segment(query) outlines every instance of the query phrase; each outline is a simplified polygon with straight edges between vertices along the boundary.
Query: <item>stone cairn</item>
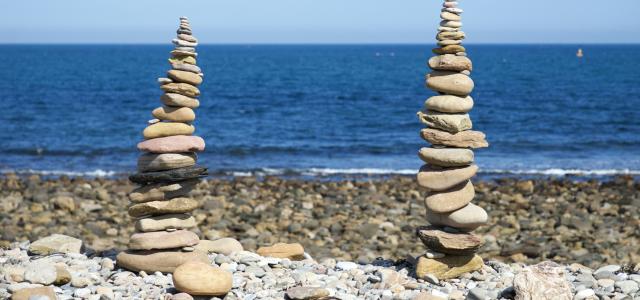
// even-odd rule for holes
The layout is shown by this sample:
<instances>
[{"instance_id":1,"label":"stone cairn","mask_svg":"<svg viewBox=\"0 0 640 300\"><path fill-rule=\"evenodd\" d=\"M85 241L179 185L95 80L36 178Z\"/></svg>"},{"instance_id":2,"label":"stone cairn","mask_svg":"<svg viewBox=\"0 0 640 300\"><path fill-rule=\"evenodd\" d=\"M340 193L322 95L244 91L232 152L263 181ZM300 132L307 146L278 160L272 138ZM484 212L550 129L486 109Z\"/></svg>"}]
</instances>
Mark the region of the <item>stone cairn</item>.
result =
<instances>
[{"instance_id":1,"label":"stone cairn","mask_svg":"<svg viewBox=\"0 0 640 300\"><path fill-rule=\"evenodd\" d=\"M166 93L160 98L164 105L152 111L153 118L143 132L144 140L137 145L138 149L144 152L138 159L138 173L130 176L130 180L140 186L129 195L132 204L128 210L129 215L137 219L135 223L135 233L131 235L127 251L117 255L117 263L124 268L135 271L159 272L172 272L183 263L194 261L209 263L206 253L193 250L200 240L197 234L187 229L196 227L196 220L189 213L199 206L198 202L187 196L199 181L199 178L207 176L207 168L196 166L197 152L205 150L205 142L201 137L193 136L195 115L193 108L199 107L199 101L195 98L201 94L197 86L203 82L201 69L196 65L196 54L197 39L193 36L189 22L186 17L181 17L177 37L173 42L176 46L169 61L172 68L167 73L168 78L158 78L160 88Z\"/></svg>"},{"instance_id":2,"label":"stone cairn","mask_svg":"<svg viewBox=\"0 0 640 300\"><path fill-rule=\"evenodd\" d=\"M437 55L428 60L428 65L433 71L426 76L426 86L439 94L426 100L424 109L418 113L419 120L429 127L421 131L421 137L433 145L420 149L419 156L426 164L420 168L417 178L419 185L429 190L424 203L427 210L426 219L431 225L417 228L417 235L429 249L425 255L418 258L416 269L418 277L434 276L439 279L455 278L464 273L470 272L481 268L483 264L482 258L475 254L483 243L483 239L471 232L488 221L488 216L484 209L471 203L475 195L474 187L470 180L476 173L478 168L474 163L474 153L471 149L489 147L483 132L472 131L472 124L468 112L473 108L473 100L469 95L475 86L470 76L472 62L467 56L465 48L461 44L466 35L461 29L461 17L462 11L455 0L445 0L441 14L442 19L436 38L439 47L432 50Z\"/></svg>"}]
</instances>

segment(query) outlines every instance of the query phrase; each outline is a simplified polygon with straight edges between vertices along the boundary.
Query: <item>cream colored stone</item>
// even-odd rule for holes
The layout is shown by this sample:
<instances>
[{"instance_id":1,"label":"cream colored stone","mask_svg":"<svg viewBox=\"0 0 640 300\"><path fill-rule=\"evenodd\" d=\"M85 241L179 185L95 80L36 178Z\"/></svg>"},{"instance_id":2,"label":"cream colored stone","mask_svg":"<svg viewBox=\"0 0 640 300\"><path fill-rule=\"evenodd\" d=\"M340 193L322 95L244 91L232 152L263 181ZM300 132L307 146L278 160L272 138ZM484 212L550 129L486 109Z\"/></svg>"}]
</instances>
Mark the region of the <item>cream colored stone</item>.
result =
<instances>
[{"instance_id":1,"label":"cream colored stone","mask_svg":"<svg viewBox=\"0 0 640 300\"><path fill-rule=\"evenodd\" d=\"M215 253L227 255L236 252L244 251L243 247L240 242L232 238L223 238L215 240L201 240L195 247L196 250L208 253Z\"/></svg>"},{"instance_id":2,"label":"cream colored stone","mask_svg":"<svg viewBox=\"0 0 640 300\"><path fill-rule=\"evenodd\" d=\"M477 165L471 165L466 167L450 168L444 168L428 165L423 165L419 171L417 177L419 185L433 191L441 191L449 189L468 180L475 175L478 170Z\"/></svg>"},{"instance_id":3,"label":"cream colored stone","mask_svg":"<svg viewBox=\"0 0 640 300\"><path fill-rule=\"evenodd\" d=\"M129 242L128 249L133 250L143 250L164 249L181 248L179 247L193 246L199 243L199 237L193 232L186 230L178 230L173 232L161 231L153 232L135 233L131 235Z\"/></svg>"},{"instance_id":4,"label":"cream colored stone","mask_svg":"<svg viewBox=\"0 0 640 300\"><path fill-rule=\"evenodd\" d=\"M456 134L455 133L463 131L472 129L472 123L470 118L468 114L453 114L427 110L428 111L421 111L417 113L420 121L431 128L439 129Z\"/></svg>"},{"instance_id":5,"label":"cream colored stone","mask_svg":"<svg viewBox=\"0 0 640 300\"><path fill-rule=\"evenodd\" d=\"M149 153L145 153L139 157L137 165L139 172L161 171L196 165L197 157L196 153L165 153L161 154Z\"/></svg>"},{"instance_id":6,"label":"cream colored stone","mask_svg":"<svg viewBox=\"0 0 640 300\"><path fill-rule=\"evenodd\" d=\"M471 231L481 226L486 224L488 220L488 216L485 210L471 202L464 207L455 211L447 213L439 213L433 212L428 209L426 218L429 223L433 225L446 226L452 227L464 231Z\"/></svg>"},{"instance_id":7,"label":"cream colored stone","mask_svg":"<svg viewBox=\"0 0 640 300\"><path fill-rule=\"evenodd\" d=\"M141 232L146 232L161 231L175 229L186 229L198 226L194 217L187 214L165 214L167 215L151 216L146 218L138 219L135 224L135 229Z\"/></svg>"},{"instance_id":8,"label":"cream colored stone","mask_svg":"<svg viewBox=\"0 0 640 300\"><path fill-rule=\"evenodd\" d=\"M169 136L178 135L192 135L195 130L194 126L183 123L171 122L161 122L153 124L146 127L143 132L143 137L146 139L150 139Z\"/></svg>"},{"instance_id":9,"label":"cream colored stone","mask_svg":"<svg viewBox=\"0 0 640 300\"><path fill-rule=\"evenodd\" d=\"M475 190L471 181L467 180L467 181L444 191L434 192L429 192L425 200L425 205L429 211L437 213L445 213L452 212L464 207L472 201L475 195Z\"/></svg>"},{"instance_id":10,"label":"cream colored stone","mask_svg":"<svg viewBox=\"0 0 640 300\"><path fill-rule=\"evenodd\" d=\"M425 279L427 275L431 274L440 280L456 278L466 273L470 273L481 269L484 263L481 257L477 255L463 256L456 256L450 255L442 258L435 259L431 259L424 257L420 257L416 266L416 274L418 278Z\"/></svg>"},{"instance_id":11,"label":"cream colored stone","mask_svg":"<svg viewBox=\"0 0 640 300\"><path fill-rule=\"evenodd\" d=\"M472 164L474 160L474 152L468 149L458 148L425 148L420 149L419 153L419 157L425 162L431 165L443 167L455 167L466 166Z\"/></svg>"},{"instance_id":12,"label":"cream colored stone","mask_svg":"<svg viewBox=\"0 0 640 300\"><path fill-rule=\"evenodd\" d=\"M208 263L194 262L188 262L176 268L173 274L173 282L176 289L191 295L222 296L226 294L231 290L233 278L231 273L221 268L212 266Z\"/></svg>"},{"instance_id":13,"label":"cream colored stone","mask_svg":"<svg viewBox=\"0 0 640 300\"><path fill-rule=\"evenodd\" d=\"M304 249L302 245L298 243L287 244L283 243L277 243L272 246L266 247L262 247L257 250L257 253L262 256L269 257L284 258L288 258L292 260L299 260L304 259Z\"/></svg>"},{"instance_id":14,"label":"cream colored stone","mask_svg":"<svg viewBox=\"0 0 640 300\"><path fill-rule=\"evenodd\" d=\"M421 129L421 137L430 143L436 145L440 145L452 147L467 148L485 148L489 145L485 138L485 134L478 131L464 131L454 134L444 131L430 128Z\"/></svg>"},{"instance_id":15,"label":"cream colored stone","mask_svg":"<svg viewBox=\"0 0 640 300\"><path fill-rule=\"evenodd\" d=\"M445 54L431 57L428 62L429 67L434 70L449 71L453 71L458 72L466 70L468 71L472 71L472 64L471 60L467 57L463 56L459 56L452 54Z\"/></svg>"},{"instance_id":16,"label":"cream colored stone","mask_svg":"<svg viewBox=\"0 0 640 300\"><path fill-rule=\"evenodd\" d=\"M443 20L450 21L461 21L461 16L454 13L453 13L445 11L443 12L441 12L440 16ZM451 27L455 27L453 26L448 26ZM460 27L459 25L458 27Z\"/></svg>"},{"instance_id":17,"label":"cream colored stone","mask_svg":"<svg viewBox=\"0 0 640 300\"><path fill-rule=\"evenodd\" d=\"M174 93L167 93L163 95L162 94L161 99L162 103L168 106L177 107L182 107L195 108L199 107L199 102L197 99Z\"/></svg>"},{"instance_id":18,"label":"cream colored stone","mask_svg":"<svg viewBox=\"0 0 640 300\"><path fill-rule=\"evenodd\" d=\"M167 72L167 76L173 80L175 82L185 83L196 86L201 84L203 80L202 77L194 73L186 71L175 70L171 70Z\"/></svg>"},{"instance_id":19,"label":"cream colored stone","mask_svg":"<svg viewBox=\"0 0 640 300\"><path fill-rule=\"evenodd\" d=\"M427 75L426 83L427 87L438 92L466 97L468 95L473 91L474 83L472 79L468 76L457 72L443 71L434 71Z\"/></svg>"},{"instance_id":20,"label":"cream colored stone","mask_svg":"<svg viewBox=\"0 0 640 300\"><path fill-rule=\"evenodd\" d=\"M190 261L196 261L209 264L209 259L206 253L197 251L191 252L172 251L162 250L152 250L148 251L131 251L121 252L116 256L117 265L134 272L144 271L148 273L158 272L171 273L179 266Z\"/></svg>"},{"instance_id":21,"label":"cream colored stone","mask_svg":"<svg viewBox=\"0 0 640 300\"><path fill-rule=\"evenodd\" d=\"M179 107L164 106L156 108L152 111L152 115L157 119L166 121L183 122L189 123L195 121L195 112L191 108L187 107Z\"/></svg>"},{"instance_id":22,"label":"cream colored stone","mask_svg":"<svg viewBox=\"0 0 640 300\"><path fill-rule=\"evenodd\" d=\"M183 95L189 97L196 97L200 95L200 93L199 89L192 85L185 83L168 83L170 84L161 85L160 88L167 93L175 93Z\"/></svg>"},{"instance_id":23,"label":"cream colored stone","mask_svg":"<svg viewBox=\"0 0 640 300\"><path fill-rule=\"evenodd\" d=\"M154 201L136 204L129 207L128 212L130 216L135 217L140 217L148 215L170 214L191 212L200 206L197 201L190 198L174 198L166 201Z\"/></svg>"}]
</instances>

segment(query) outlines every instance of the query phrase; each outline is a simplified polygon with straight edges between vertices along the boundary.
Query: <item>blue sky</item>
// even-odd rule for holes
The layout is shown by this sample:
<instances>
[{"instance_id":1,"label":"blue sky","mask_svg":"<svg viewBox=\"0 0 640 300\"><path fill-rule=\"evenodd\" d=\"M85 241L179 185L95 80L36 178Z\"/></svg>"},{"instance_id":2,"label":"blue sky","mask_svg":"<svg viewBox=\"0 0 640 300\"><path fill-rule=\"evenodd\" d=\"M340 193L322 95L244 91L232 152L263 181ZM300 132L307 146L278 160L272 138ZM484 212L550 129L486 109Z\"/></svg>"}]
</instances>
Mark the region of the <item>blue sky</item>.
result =
<instances>
[{"instance_id":1,"label":"blue sky","mask_svg":"<svg viewBox=\"0 0 640 300\"><path fill-rule=\"evenodd\" d=\"M148 0L6 0L0 7L0 43L165 43L173 35L179 16L185 15L191 18L195 35L204 43L432 43L439 20L440 0L212 0L186 1ZM466 11L463 15L464 30L467 34L469 43L640 43L640 0L460 0L460 6Z\"/></svg>"}]
</instances>

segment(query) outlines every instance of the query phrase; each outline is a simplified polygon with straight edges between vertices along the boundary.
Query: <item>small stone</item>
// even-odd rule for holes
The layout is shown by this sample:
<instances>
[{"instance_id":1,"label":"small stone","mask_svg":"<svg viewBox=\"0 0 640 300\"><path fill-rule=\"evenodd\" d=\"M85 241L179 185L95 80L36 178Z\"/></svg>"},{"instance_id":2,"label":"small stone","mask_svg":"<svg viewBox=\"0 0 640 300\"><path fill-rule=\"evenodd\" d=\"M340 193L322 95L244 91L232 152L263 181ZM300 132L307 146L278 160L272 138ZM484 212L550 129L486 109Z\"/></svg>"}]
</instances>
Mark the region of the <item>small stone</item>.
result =
<instances>
[{"instance_id":1,"label":"small stone","mask_svg":"<svg viewBox=\"0 0 640 300\"><path fill-rule=\"evenodd\" d=\"M453 134L445 131L429 128L421 129L421 137L432 144L452 147L465 148L483 148L488 147L488 143L485 138L485 134L478 131L464 131Z\"/></svg>"},{"instance_id":2,"label":"small stone","mask_svg":"<svg viewBox=\"0 0 640 300\"><path fill-rule=\"evenodd\" d=\"M137 165L139 172L144 172L161 171L185 167L189 167L195 165L197 158L196 153L164 153L160 154L154 153L145 153L139 157Z\"/></svg>"},{"instance_id":3,"label":"small stone","mask_svg":"<svg viewBox=\"0 0 640 300\"><path fill-rule=\"evenodd\" d=\"M33 288L24 288L16 291L12 294L11 299L14 300L25 300L42 299L38 297L43 296L50 300L57 300L56 294L53 287L35 287Z\"/></svg>"},{"instance_id":4,"label":"small stone","mask_svg":"<svg viewBox=\"0 0 640 300\"><path fill-rule=\"evenodd\" d=\"M195 200L190 198L175 198L165 201L154 201L137 204L130 206L128 210L129 215L133 217L140 217L148 215L174 214L191 212L192 211L199 207L199 203Z\"/></svg>"},{"instance_id":5,"label":"small stone","mask_svg":"<svg viewBox=\"0 0 640 300\"><path fill-rule=\"evenodd\" d=\"M82 246L82 241L78 239L69 236L58 234L54 234L47 237L38 240L30 244L29 248L29 252L39 255L48 255L56 253L80 253Z\"/></svg>"},{"instance_id":6,"label":"small stone","mask_svg":"<svg viewBox=\"0 0 640 300\"><path fill-rule=\"evenodd\" d=\"M196 42L192 42L180 39L174 39L172 40L173 44L174 44L181 47L195 47L199 44Z\"/></svg>"},{"instance_id":7,"label":"small stone","mask_svg":"<svg viewBox=\"0 0 640 300\"><path fill-rule=\"evenodd\" d=\"M484 289L479 288L475 287L477 288L470 289L468 294L465 300L485 300L490 299L492 298L488 295L488 291Z\"/></svg>"},{"instance_id":8,"label":"small stone","mask_svg":"<svg viewBox=\"0 0 640 300\"><path fill-rule=\"evenodd\" d=\"M135 224L135 229L141 232L167 231L172 230L193 228L197 226L196 220L193 216L186 214L166 214L164 215L147 217L142 219L138 219Z\"/></svg>"},{"instance_id":9,"label":"small stone","mask_svg":"<svg viewBox=\"0 0 640 300\"><path fill-rule=\"evenodd\" d=\"M158 119L150 119L152 120L148 120L147 123L149 125L156 124L154 123L158 123L161 121Z\"/></svg>"},{"instance_id":10,"label":"small stone","mask_svg":"<svg viewBox=\"0 0 640 300\"><path fill-rule=\"evenodd\" d=\"M201 251L207 253L217 253L227 255L227 256L235 252L239 252L244 251L243 246L236 240L232 238L221 238L213 241L209 240L202 240L195 246L196 250Z\"/></svg>"},{"instance_id":11,"label":"small stone","mask_svg":"<svg viewBox=\"0 0 640 300\"><path fill-rule=\"evenodd\" d=\"M454 8L458 6L458 2L444 2L443 5L443 7L448 8Z\"/></svg>"},{"instance_id":12,"label":"small stone","mask_svg":"<svg viewBox=\"0 0 640 300\"><path fill-rule=\"evenodd\" d=\"M182 95L189 97L196 97L200 95L200 91L195 86L185 83L171 83L163 85L160 88L167 93L174 93Z\"/></svg>"},{"instance_id":13,"label":"small stone","mask_svg":"<svg viewBox=\"0 0 640 300\"><path fill-rule=\"evenodd\" d=\"M434 70L449 71L453 71L458 72L467 70L468 71L472 71L472 63L470 59L466 57L462 56L458 56L450 54L445 54L430 58L428 64L430 68ZM455 33L448 33L449 36Z\"/></svg>"},{"instance_id":14,"label":"small stone","mask_svg":"<svg viewBox=\"0 0 640 300\"><path fill-rule=\"evenodd\" d=\"M454 255L473 255L483 244L482 238L476 235L469 233L452 233L446 232L437 227L431 226L421 226L416 231L418 236L425 246L430 249L436 252ZM427 258L437 258L435 257L429 257L427 254Z\"/></svg>"},{"instance_id":15,"label":"small stone","mask_svg":"<svg viewBox=\"0 0 640 300\"><path fill-rule=\"evenodd\" d=\"M456 278L463 274L472 272L481 269L484 264L482 258L477 255L472 255L468 256L445 256L444 258L434 259L429 259L425 257L420 257L416 266L416 275L420 278L425 278L427 274L431 274L440 280L447 279Z\"/></svg>"},{"instance_id":16,"label":"small stone","mask_svg":"<svg viewBox=\"0 0 640 300\"><path fill-rule=\"evenodd\" d=\"M598 268L595 272L592 273L597 276L596 274L602 272L609 272L613 273L618 272L621 268L621 266L617 265L609 265Z\"/></svg>"},{"instance_id":17,"label":"small stone","mask_svg":"<svg viewBox=\"0 0 640 300\"><path fill-rule=\"evenodd\" d=\"M287 258L293 260L300 260L304 259L304 249L302 245L298 243L287 244L285 243L277 243L272 246L266 247L261 247L255 252L262 256L268 257L283 258Z\"/></svg>"},{"instance_id":18,"label":"small stone","mask_svg":"<svg viewBox=\"0 0 640 300\"><path fill-rule=\"evenodd\" d=\"M477 173L478 169L476 164L465 167L449 168L445 168L429 165L423 165L420 169L417 176L418 184L421 186L433 191L443 191L452 188L465 182L471 178Z\"/></svg>"},{"instance_id":19,"label":"small stone","mask_svg":"<svg viewBox=\"0 0 640 300\"><path fill-rule=\"evenodd\" d=\"M88 288L79 288L74 291L73 295L76 297L84 299L88 298L89 295L91 295L91 290Z\"/></svg>"},{"instance_id":20,"label":"small stone","mask_svg":"<svg viewBox=\"0 0 640 300\"><path fill-rule=\"evenodd\" d=\"M453 20L444 20L440 22L440 26L445 27L458 28L462 27L463 24L459 21Z\"/></svg>"},{"instance_id":21,"label":"small stone","mask_svg":"<svg viewBox=\"0 0 640 300\"><path fill-rule=\"evenodd\" d=\"M420 159L429 164L442 167L457 167L468 166L474 162L474 152L468 149L456 148L420 148L419 155Z\"/></svg>"},{"instance_id":22,"label":"small stone","mask_svg":"<svg viewBox=\"0 0 640 300\"><path fill-rule=\"evenodd\" d=\"M200 181L197 179L190 180L173 183L165 183L151 184L139 187L133 190L129 195L130 200L135 203L140 203L152 201L159 201L168 200L173 198L185 196L189 194L197 184Z\"/></svg>"},{"instance_id":23,"label":"small stone","mask_svg":"<svg viewBox=\"0 0 640 300\"><path fill-rule=\"evenodd\" d=\"M193 295L221 296L226 294L232 289L232 274L218 267L212 267L209 263L197 262L188 262L176 268L173 274L173 283L177 290Z\"/></svg>"},{"instance_id":24,"label":"small stone","mask_svg":"<svg viewBox=\"0 0 640 300\"><path fill-rule=\"evenodd\" d=\"M463 42L460 40L439 40L437 43L438 45L442 47L454 45L459 45Z\"/></svg>"},{"instance_id":25,"label":"small stone","mask_svg":"<svg viewBox=\"0 0 640 300\"><path fill-rule=\"evenodd\" d=\"M455 7L446 7L445 6L444 11L455 14L459 14L458 15L463 13L463 10L459 8Z\"/></svg>"},{"instance_id":26,"label":"small stone","mask_svg":"<svg viewBox=\"0 0 640 300\"><path fill-rule=\"evenodd\" d=\"M61 286L71 282L72 277L68 270L63 266L57 265L56 267L55 265L56 271L56 278L53 284L57 286Z\"/></svg>"},{"instance_id":27,"label":"small stone","mask_svg":"<svg viewBox=\"0 0 640 300\"><path fill-rule=\"evenodd\" d=\"M56 267L50 264L36 261L31 263L26 267L24 275L24 279L27 281L35 284L50 285L54 283L57 277Z\"/></svg>"},{"instance_id":28,"label":"small stone","mask_svg":"<svg viewBox=\"0 0 640 300\"><path fill-rule=\"evenodd\" d=\"M173 83L173 80L172 80L168 78L158 78L157 81L160 85L169 84L169 83Z\"/></svg>"},{"instance_id":29,"label":"small stone","mask_svg":"<svg viewBox=\"0 0 640 300\"><path fill-rule=\"evenodd\" d=\"M573 299L574 300L583 300L589 298L591 298L595 296L595 291L591 289L583 289L585 290L578 291L575 295Z\"/></svg>"},{"instance_id":30,"label":"small stone","mask_svg":"<svg viewBox=\"0 0 640 300\"><path fill-rule=\"evenodd\" d=\"M325 289L320 287L315 287L300 286L296 287L289 288L286 292L287 297L288 295L288 299L295 300L307 300L320 299L326 297L330 295L329 291Z\"/></svg>"},{"instance_id":31,"label":"small stone","mask_svg":"<svg viewBox=\"0 0 640 300\"><path fill-rule=\"evenodd\" d=\"M460 73L448 71L433 71L427 75L426 83L427 87L438 92L466 97L468 95L473 91L474 83L472 79L468 76Z\"/></svg>"},{"instance_id":32,"label":"small stone","mask_svg":"<svg viewBox=\"0 0 640 300\"><path fill-rule=\"evenodd\" d=\"M468 203L465 207L450 213L435 213L427 210L427 220L431 225L448 226L453 227L459 230L466 231L471 231L481 226L486 224L488 220L488 216L485 210L478 206L472 203Z\"/></svg>"},{"instance_id":33,"label":"small stone","mask_svg":"<svg viewBox=\"0 0 640 300\"><path fill-rule=\"evenodd\" d=\"M461 16L457 14L446 11L442 12L441 12L440 16L443 20L452 21L461 21ZM456 26L442 25L443 26L452 27L456 27ZM457 26L457 27L461 27L459 26Z\"/></svg>"},{"instance_id":34,"label":"small stone","mask_svg":"<svg viewBox=\"0 0 640 300\"><path fill-rule=\"evenodd\" d=\"M56 196L51 200L55 206L56 207L67 211L72 212L76 209L76 206L73 198L68 196Z\"/></svg>"},{"instance_id":35,"label":"small stone","mask_svg":"<svg viewBox=\"0 0 640 300\"><path fill-rule=\"evenodd\" d=\"M122 252L117 255L117 264L126 269L137 272L139 271L171 273L179 266L189 261L196 261L209 264L209 258L205 253L197 251L190 252L159 250L153 250L149 251L128 251Z\"/></svg>"},{"instance_id":36,"label":"small stone","mask_svg":"<svg viewBox=\"0 0 640 300\"><path fill-rule=\"evenodd\" d=\"M193 300L194 298L190 295L186 293L177 293L179 294L171 295L173 296L169 299L172 300Z\"/></svg>"},{"instance_id":37,"label":"small stone","mask_svg":"<svg viewBox=\"0 0 640 300\"><path fill-rule=\"evenodd\" d=\"M129 243L129 249L134 250L141 250L164 249L178 248L188 246L192 246L198 244L199 240L198 236L194 233L186 230L177 230L179 231L169 232L163 231L139 233L135 233L131 235Z\"/></svg>"},{"instance_id":38,"label":"small stone","mask_svg":"<svg viewBox=\"0 0 640 300\"><path fill-rule=\"evenodd\" d=\"M437 259L437 258L441 258L445 257L445 254L438 252L436 252L431 250L427 250L424 255L426 258Z\"/></svg>"},{"instance_id":39,"label":"small stone","mask_svg":"<svg viewBox=\"0 0 640 300\"><path fill-rule=\"evenodd\" d=\"M196 60L194 55L189 53L181 54L183 53L176 52L175 49L172 53L173 57L168 60L171 64L179 63L186 64L190 64L194 65L196 64Z\"/></svg>"},{"instance_id":40,"label":"small stone","mask_svg":"<svg viewBox=\"0 0 640 300\"><path fill-rule=\"evenodd\" d=\"M355 262L343 261L339 261L341 262L337 262L335 267L339 270L347 271L351 270L356 269L358 268L358 264L354 263Z\"/></svg>"},{"instance_id":41,"label":"small stone","mask_svg":"<svg viewBox=\"0 0 640 300\"><path fill-rule=\"evenodd\" d=\"M179 39L191 42L196 42L197 44L198 40L196 38L191 35L179 34L178 37Z\"/></svg>"},{"instance_id":42,"label":"small stone","mask_svg":"<svg viewBox=\"0 0 640 300\"><path fill-rule=\"evenodd\" d=\"M415 297L411 300L446 300L449 298L447 294L434 289L431 293L425 291L421 292Z\"/></svg>"},{"instance_id":43,"label":"small stone","mask_svg":"<svg viewBox=\"0 0 640 300\"><path fill-rule=\"evenodd\" d=\"M443 26L439 26L438 28L438 32L456 32L460 31L460 28L447 27Z\"/></svg>"},{"instance_id":44,"label":"small stone","mask_svg":"<svg viewBox=\"0 0 640 300\"><path fill-rule=\"evenodd\" d=\"M441 31L436 35L436 39L440 41L443 40L460 40L465 39L466 35L463 31ZM463 70L471 70L471 61L464 61L464 65L465 65L468 67ZM430 67L431 65L431 60L435 58L433 58L431 59L430 60ZM446 54L449 55L451 54ZM438 60L440 59L435 59Z\"/></svg>"},{"instance_id":45,"label":"small stone","mask_svg":"<svg viewBox=\"0 0 640 300\"><path fill-rule=\"evenodd\" d=\"M450 46L446 46L432 49L432 52L439 55L450 54L455 54L463 52L466 52L466 50L463 46L459 45L448 45Z\"/></svg>"},{"instance_id":46,"label":"small stone","mask_svg":"<svg viewBox=\"0 0 640 300\"><path fill-rule=\"evenodd\" d=\"M205 141L201 137L195 136L177 135L173 136L151 139L138 143L137 148L141 151L156 153L171 153L194 152L200 152L205 150Z\"/></svg>"},{"instance_id":47,"label":"small stone","mask_svg":"<svg viewBox=\"0 0 640 300\"><path fill-rule=\"evenodd\" d=\"M175 82L184 83L196 86L201 84L203 80L202 77L192 72L186 71L176 70L174 69L167 72L168 77L172 79Z\"/></svg>"},{"instance_id":48,"label":"small stone","mask_svg":"<svg viewBox=\"0 0 640 300\"><path fill-rule=\"evenodd\" d=\"M166 93L161 96L162 103L168 106L182 107L195 108L199 107L199 102L197 99L179 94L173 93Z\"/></svg>"},{"instance_id":49,"label":"small stone","mask_svg":"<svg viewBox=\"0 0 640 300\"><path fill-rule=\"evenodd\" d=\"M523 268L521 272L515 275L513 282L516 295L515 300L531 300L542 299L571 300L573 297L570 284L565 277L564 271L564 267L550 261L546 261L535 265Z\"/></svg>"},{"instance_id":50,"label":"small stone","mask_svg":"<svg viewBox=\"0 0 640 300\"><path fill-rule=\"evenodd\" d=\"M207 168L196 166L190 166L192 167L187 167L163 171L137 173L129 176L129 180L135 183L141 184L156 183L172 183L189 180L190 179L202 178L207 176Z\"/></svg>"},{"instance_id":51,"label":"small stone","mask_svg":"<svg viewBox=\"0 0 640 300\"><path fill-rule=\"evenodd\" d=\"M446 131L455 134L455 133L472 129L472 123L470 118L468 114L450 114L427 110L429 111L421 111L417 113L419 119L423 123L429 127Z\"/></svg>"},{"instance_id":52,"label":"small stone","mask_svg":"<svg viewBox=\"0 0 640 300\"><path fill-rule=\"evenodd\" d=\"M429 211L437 213L447 213L455 211L464 207L472 201L475 196L475 190L473 184L469 180L465 182L444 191L432 191L428 193L425 199L425 205Z\"/></svg>"},{"instance_id":53,"label":"small stone","mask_svg":"<svg viewBox=\"0 0 640 300\"><path fill-rule=\"evenodd\" d=\"M146 127L143 132L143 137L146 139L151 139L170 136L177 135L192 135L196 128L192 125L176 122L160 122L158 123L152 124Z\"/></svg>"},{"instance_id":54,"label":"small stone","mask_svg":"<svg viewBox=\"0 0 640 300\"><path fill-rule=\"evenodd\" d=\"M639 287L638 283L632 280L622 280L624 281L619 281L615 282L614 286L624 294L629 295L634 293L638 291Z\"/></svg>"},{"instance_id":55,"label":"small stone","mask_svg":"<svg viewBox=\"0 0 640 300\"><path fill-rule=\"evenodd\" d=\"M195 248L191 246L186 246L188 247L184 247L180 248L183 250L181 251L187 252L191 252L195 251Z\"/></svg>"},{"instance_id":56,"label":"small stone","mask_svg":"<svg viewBox=\"0 0 640 300\"><path fill-rule=\"evenodd\" d=\"M185 71L190 72L197 74L201 74L203 72L202 71L199 66L188 64L172 64L172 68L175 70Z\"/></svg>"},{"instance_id":57,"label":"small stone","mask_svg":"<svg viewBox=\"0 0 640 300\"><path fill-rule=\"evenodd\" d=\"M187 123L195 121L195 112L191 108L185 107L162 106L157 108L152 111L152 115L156 118L160 120L178 122L183 122Z\"/></svg>"},{"instance_id":58,"label":"small stone","mask_svg":"<svg viewBox=\"0 0 640 300\"><path fill-rule=\"evenodd\" d=\"M99 286L95 288L95 294L99 295L101 296L100 300L111 299L115 299L115 296L112 288L109 287Z\"/></svg>"}]
</instances>

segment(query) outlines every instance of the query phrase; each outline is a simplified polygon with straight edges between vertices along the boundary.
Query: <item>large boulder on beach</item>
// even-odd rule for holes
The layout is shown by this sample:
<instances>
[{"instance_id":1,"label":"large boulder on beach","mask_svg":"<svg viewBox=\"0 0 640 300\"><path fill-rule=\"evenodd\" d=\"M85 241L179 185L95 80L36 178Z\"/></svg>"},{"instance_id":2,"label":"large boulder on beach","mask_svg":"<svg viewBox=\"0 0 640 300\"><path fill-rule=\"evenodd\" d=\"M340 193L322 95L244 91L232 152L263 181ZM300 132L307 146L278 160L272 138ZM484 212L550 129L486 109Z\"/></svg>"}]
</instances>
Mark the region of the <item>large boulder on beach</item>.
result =
<instances>
[{"instance_id":1,"label":"large boulder on beach","mask_svg":"<svg viewBox=\"0 0 640 300\"><path fill-rule=\"evenodd\" d=\"M56 253L80 253L82 246L83 242L80 240L66 235L58 234L54 234L47 237L39 239L29 245L29 252L39 255L48 255Z\"/></svg>"},{"instance_id":2,"label":"large boulder on beach","mask_svg":"<svg viewBox=\"0 0 640 300\"><path fill-rule=\"evenodd\" d=\"M222 296L226 294L231 290L233 278L231 273L221 268L212 266L208 263L192 261L183 264L177 267L173 273L173 282L176 289L191 295Z\"/></svg>"}]
</instances>

